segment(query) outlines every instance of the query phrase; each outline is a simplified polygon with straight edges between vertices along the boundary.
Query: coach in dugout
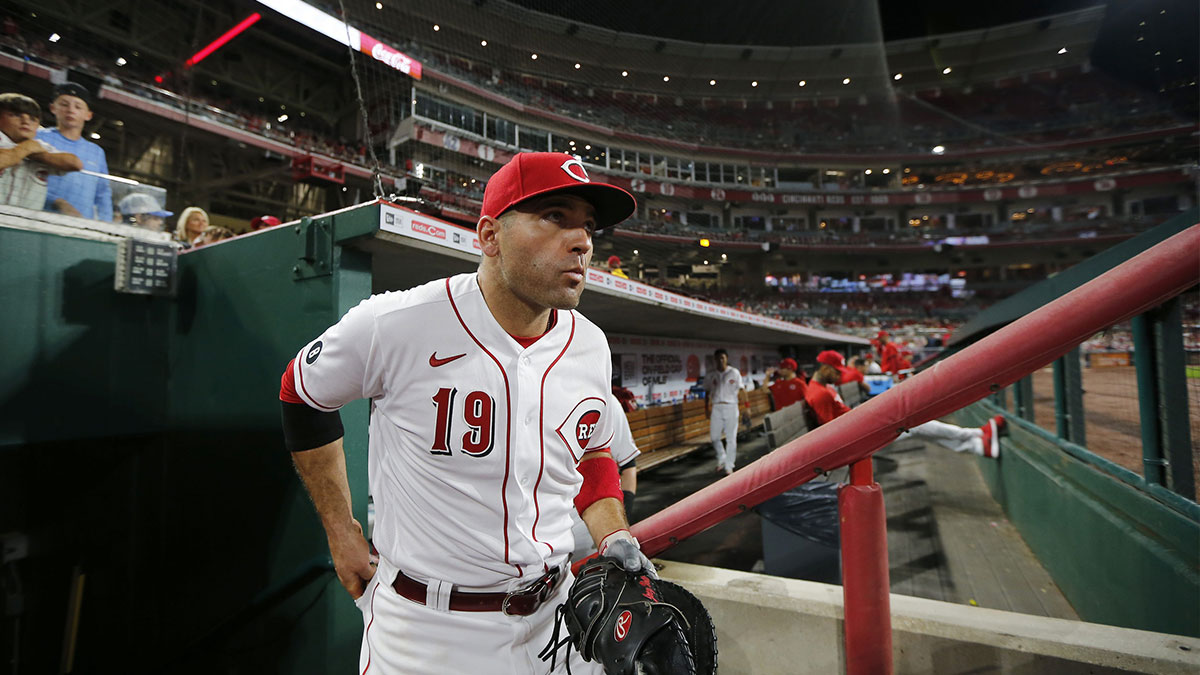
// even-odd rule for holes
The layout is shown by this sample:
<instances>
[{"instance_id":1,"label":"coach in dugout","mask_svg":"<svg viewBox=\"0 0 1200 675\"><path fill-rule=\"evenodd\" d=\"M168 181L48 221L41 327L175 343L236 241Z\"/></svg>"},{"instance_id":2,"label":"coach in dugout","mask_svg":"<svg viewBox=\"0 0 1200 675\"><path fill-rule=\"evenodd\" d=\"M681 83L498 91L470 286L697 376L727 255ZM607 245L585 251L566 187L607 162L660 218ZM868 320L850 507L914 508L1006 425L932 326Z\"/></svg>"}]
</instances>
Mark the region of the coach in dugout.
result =
<instances>
[{"instance_id":1,"label":"coach in dugout","mask_svg":"<svg viewBox=\"0 0 1200 675\"><path fill-rule=\"evenodd\" d=\"M55 88L50 108L58 126L53 129L43 129L36 134L38 139L61 151L75 155L82 161L84 171L96 174L109 174L105 152L100 146L83 137L84 126L93 116L90 106L90 95L87 89L77 83L67 82ZM106 179L84 173L75 172L60 176L50 176L47 182L47 194L44 206L45 210L107 222L114 220L111 187Z\"/></svg>"}]
</instances>

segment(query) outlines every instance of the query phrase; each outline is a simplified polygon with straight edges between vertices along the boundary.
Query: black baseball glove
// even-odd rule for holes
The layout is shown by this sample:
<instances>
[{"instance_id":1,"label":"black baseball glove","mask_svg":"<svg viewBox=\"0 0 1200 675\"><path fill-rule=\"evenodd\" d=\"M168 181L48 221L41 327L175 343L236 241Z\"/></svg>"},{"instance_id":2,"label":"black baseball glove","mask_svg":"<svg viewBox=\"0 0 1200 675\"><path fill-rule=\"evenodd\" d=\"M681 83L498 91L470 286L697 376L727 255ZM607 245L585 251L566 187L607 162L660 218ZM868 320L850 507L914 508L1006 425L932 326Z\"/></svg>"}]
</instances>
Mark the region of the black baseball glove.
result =
<instances>
[{"instance_id":1,"label":"black baseball glove","mask_svg":"<svg viewBox=\"0 0 1200 675\"><path fill-rule=\"evenodd\" d=\"M568 640L585 660L599 662L607 675L697 675L696 666L686 633L691 628L680 609L664 601L658 581L644 572L629 573L615 560L601 556L583 567L568 594L567 603L559 608L569 633ZM541 655L549 659L560 644L556 635Z\"/></svg>"}]
</instances>

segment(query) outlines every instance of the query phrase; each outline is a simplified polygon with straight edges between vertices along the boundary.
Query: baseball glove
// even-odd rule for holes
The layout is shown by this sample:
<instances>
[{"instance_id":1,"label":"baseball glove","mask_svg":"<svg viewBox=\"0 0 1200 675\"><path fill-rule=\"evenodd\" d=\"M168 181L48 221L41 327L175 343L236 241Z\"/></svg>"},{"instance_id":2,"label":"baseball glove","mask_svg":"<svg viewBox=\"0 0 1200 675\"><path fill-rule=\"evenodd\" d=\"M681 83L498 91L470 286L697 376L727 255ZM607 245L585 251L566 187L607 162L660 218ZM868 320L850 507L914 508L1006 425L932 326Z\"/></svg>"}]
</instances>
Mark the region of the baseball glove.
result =
<instances>
[{"instance_id":1,"label":"baseball glove","mask_svg":"<svg viewBox=\"0 0 1200 675\"><path fill-rule=\"evenodd\" d=\"M569 633L568 640L585 660L599 662L607 675L697 675L696 666L686 633L690 627L681 610L663 600L658 581L646 574L628 572L615 560L601 557L583 566L568 595L567 603L559 608ZM556 636L543 652L543 658L551 658L547 653L561 645Z\"/></svg>"}]
</instances>

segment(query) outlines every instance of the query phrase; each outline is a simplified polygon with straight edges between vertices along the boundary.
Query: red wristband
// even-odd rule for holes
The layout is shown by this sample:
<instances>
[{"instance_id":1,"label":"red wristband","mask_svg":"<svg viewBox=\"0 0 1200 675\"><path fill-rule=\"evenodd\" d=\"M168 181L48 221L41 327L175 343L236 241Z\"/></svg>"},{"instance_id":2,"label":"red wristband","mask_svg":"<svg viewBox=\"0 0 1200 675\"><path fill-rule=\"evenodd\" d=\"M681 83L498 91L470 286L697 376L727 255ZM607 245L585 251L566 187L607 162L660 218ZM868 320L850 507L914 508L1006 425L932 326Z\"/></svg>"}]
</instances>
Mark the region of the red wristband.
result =
<instances>
[{"instance_id":1,"label":"red wristband","mask_svg":"<svg viewBox=\"0 0 1200 675\"><path fill-rule=\"evenodd\" d=\"M620 488L620 481L619 470L615 462L606 450L605 456L581 461L577 469L584 479L579 492L574 501L575 508L581 515L593 504L598 500L611 497L623 501L623 494Z\"/></svg>"}]
</instances>

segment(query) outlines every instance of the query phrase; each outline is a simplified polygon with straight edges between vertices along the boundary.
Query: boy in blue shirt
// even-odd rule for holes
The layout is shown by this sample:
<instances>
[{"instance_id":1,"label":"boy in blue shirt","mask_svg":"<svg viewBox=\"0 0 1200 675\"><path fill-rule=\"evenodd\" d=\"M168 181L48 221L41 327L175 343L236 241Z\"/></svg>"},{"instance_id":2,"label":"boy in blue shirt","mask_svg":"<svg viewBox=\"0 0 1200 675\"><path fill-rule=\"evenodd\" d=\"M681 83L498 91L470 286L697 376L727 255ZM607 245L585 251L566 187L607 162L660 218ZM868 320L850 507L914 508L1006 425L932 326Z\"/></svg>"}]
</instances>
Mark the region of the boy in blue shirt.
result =
<instances>
[{"instance_id":1,"label":"boy in blue shirt","mask_svg":"<svg viewBox=\"0 0 1200 675\"><path fill-rule=\"evenodd\" d=\"M82 160L84 170L100 174L108 174L105 152L100 146L82 137L85 123L93 119L89 104L90 95L86 88L76 83L66 82L55 89L50 111L56 117L57 129L40 129L37 138L59 150L70 153ZM110 185L106 179L78 172L74 172L61 176L50 176L47 181L46 210L108 222L113 220L112 196Z\"/></svg>"}]
</instances>

